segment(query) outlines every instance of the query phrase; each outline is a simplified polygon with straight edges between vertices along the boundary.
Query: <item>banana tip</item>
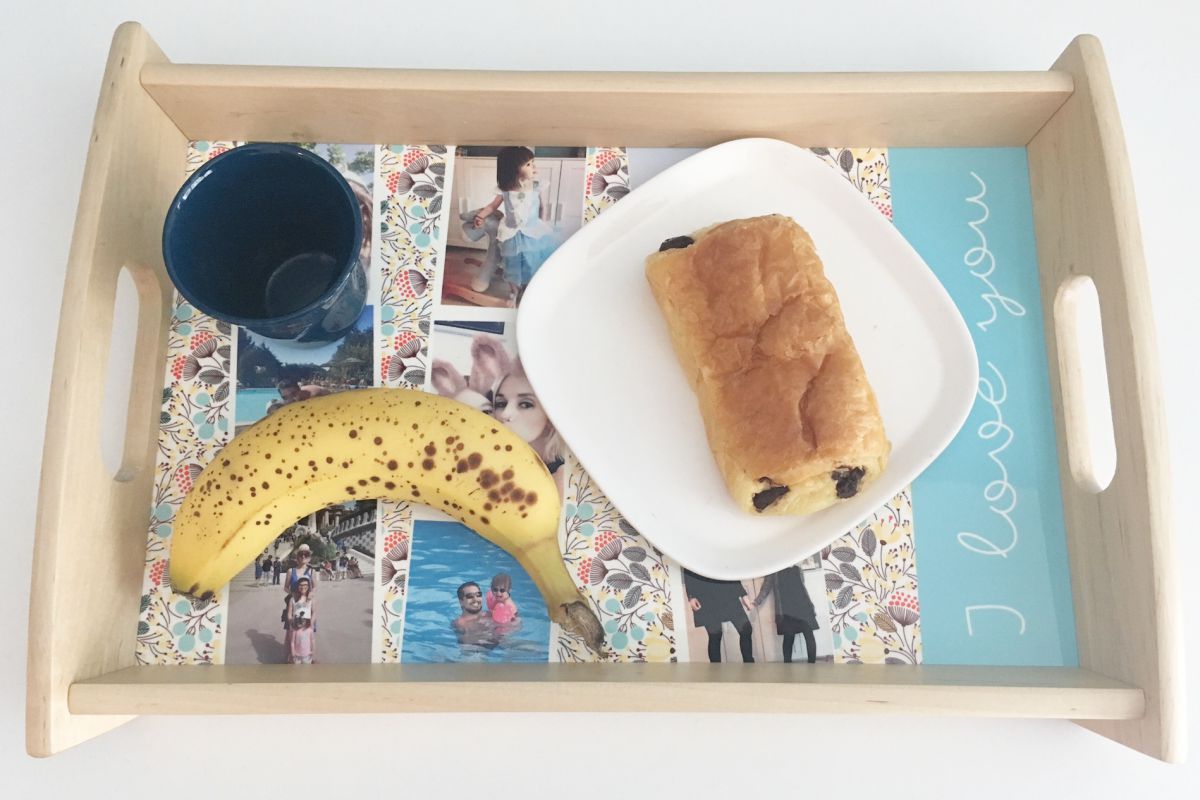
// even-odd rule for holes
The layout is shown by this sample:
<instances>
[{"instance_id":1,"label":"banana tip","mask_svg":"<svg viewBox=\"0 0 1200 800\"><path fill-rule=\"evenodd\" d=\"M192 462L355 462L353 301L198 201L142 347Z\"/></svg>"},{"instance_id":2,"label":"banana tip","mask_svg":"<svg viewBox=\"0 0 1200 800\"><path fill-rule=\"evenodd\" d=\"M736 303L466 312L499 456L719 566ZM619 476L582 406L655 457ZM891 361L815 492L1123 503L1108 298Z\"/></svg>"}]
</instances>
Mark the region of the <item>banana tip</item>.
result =
<instances>
[{"instance_id":1,"label":"banana tip","mask_svg":"<svg viewBox=\"0 0 1200 800\"><path fill-rule=\"evenodd\" d=\"M210 589L200 592L200 585L194 582L189 588L184 588L172 580L171 587L174 592L194 598L200 601L206 602L210 600L215 596L215 592Z\"/></svg>"},{"instance_id":2,"label":"banana tip","mask_svg":"<svg viewBox=\"0 0 1200 800\"><path fill-rule=\"evenodd\" d=\"M603 628L595 614L581 599L567 603L562 604L561 608L564 618L563 627L568 631L581 637L589 648L598 656L603 657L605 653L605 638Z\"/></svg>"}]
</instances>

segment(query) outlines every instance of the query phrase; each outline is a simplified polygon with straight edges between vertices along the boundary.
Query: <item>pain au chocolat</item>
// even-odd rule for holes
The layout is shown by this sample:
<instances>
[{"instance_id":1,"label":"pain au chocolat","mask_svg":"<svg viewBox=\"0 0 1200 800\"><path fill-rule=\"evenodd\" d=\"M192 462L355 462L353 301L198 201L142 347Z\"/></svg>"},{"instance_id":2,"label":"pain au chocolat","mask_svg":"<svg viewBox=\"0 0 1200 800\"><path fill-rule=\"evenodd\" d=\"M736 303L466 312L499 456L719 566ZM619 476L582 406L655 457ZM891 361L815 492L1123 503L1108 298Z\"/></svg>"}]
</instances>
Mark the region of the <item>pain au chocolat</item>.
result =
<instances>
[{"instance_id":1,"label":"pain au chocolat","mask_svg":"<svg viewBox=\"0 0 1200 800\"><path fill-rule=\"evenodd\" d=\"M772 215L717 224L693 235L670 238L646 261L646 276L669 327L674 350L699 403L710 448L734 501L748 512L795 515L812 513L854 496L885 469L890 448L876 400L855 345L846 328L836 294L808 233L790 217Z\"/></svg>"}]
</instances>

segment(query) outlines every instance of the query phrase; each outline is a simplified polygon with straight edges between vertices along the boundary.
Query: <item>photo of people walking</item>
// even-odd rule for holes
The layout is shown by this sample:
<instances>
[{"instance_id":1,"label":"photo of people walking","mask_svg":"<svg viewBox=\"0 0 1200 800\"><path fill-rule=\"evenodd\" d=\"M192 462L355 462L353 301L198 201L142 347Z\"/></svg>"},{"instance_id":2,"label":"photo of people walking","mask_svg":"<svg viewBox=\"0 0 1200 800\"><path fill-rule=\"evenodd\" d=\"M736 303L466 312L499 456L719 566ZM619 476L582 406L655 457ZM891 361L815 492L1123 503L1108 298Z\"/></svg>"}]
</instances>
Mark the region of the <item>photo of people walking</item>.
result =
<instances>
[{"instance_id":1,"label":"photo of people walking","mask_svg":"<svg viewBox=\"0 0 1200 800\"><path fill-rule=\"evenodd\" d=\"M683 581L687 606L687 629L690 660L717 662L814 662L832 660L833 645L828 623L828 602L819 558L811 557L770 575L741 581L714 580L683 569Z\"/></svg>"}]
</instances>

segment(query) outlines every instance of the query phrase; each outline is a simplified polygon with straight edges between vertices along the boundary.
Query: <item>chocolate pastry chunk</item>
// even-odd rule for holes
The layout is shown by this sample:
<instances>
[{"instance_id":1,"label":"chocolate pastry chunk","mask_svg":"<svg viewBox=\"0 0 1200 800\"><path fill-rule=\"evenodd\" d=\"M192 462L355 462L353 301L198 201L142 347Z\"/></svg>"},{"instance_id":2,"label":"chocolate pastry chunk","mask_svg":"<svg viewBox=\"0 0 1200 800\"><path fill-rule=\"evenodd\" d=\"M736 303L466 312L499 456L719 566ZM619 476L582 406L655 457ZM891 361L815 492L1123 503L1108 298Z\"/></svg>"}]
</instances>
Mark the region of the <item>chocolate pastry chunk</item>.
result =
<instances>
[{"instance_id":1,"label":"chocolate pastry chunk","mask_svg":"<svg viewBox=\"0 0 1200 800\"><path fill-rule=\"evenodd\" d=\"M858 492L860 483L866 472L865 467L841 467L830 474L831 479L835 482L837 498L847 499L855 496Z\"/></svg>"},{"instance_id":2,"label":"chocolate pastry chunk","mask_svg":"<svg viewBox=\"0 0 1200 800\"><path fill-rule=\"evenodd\" d=\"M773 484L769 488L759 491L753 495L752 502L755 509L760 513L769 507L779 499L790 491L788 486L775 484L770 478L763 478L759 480Z\"/></svg>"},{"instance_id":3,"label":"chocolate pastry chunk","mask_svg":"<svg viewBox=\"0 0 1200 800\"><path fill-rule=\"evenodd\" d=\"M694 239L689 236L678 236L664 240L660 245L659 252L675 249L681 249L686 248L694 244Z\"/></svg>"}]
</instances>

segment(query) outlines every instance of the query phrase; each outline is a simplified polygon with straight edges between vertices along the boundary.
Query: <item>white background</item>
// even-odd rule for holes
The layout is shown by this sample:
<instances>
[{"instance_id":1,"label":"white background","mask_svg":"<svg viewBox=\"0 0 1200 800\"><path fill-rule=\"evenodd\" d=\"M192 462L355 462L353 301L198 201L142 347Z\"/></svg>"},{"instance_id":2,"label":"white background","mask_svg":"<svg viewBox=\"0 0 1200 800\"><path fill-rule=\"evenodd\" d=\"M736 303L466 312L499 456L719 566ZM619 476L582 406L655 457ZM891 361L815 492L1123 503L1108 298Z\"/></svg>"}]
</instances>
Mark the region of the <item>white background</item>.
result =
<instances>
[{"instance_id":1,"label":"white background","mask_svg":"<svg viewBox=\"0 0 1200 800\"><path fill-rule=\"evenodd\" d=\"M100 79L112 30L124 19L140 20L172 60L186 62L447 68L753 70L998 70L1047 68L1076 33L1095 33L1105 46L1130 149L1157 322L1173 461L1179 561L1186 572L1200 559L1195 526L1185 507L1200 480L1195 454L1196 336L1192 322L1200 299L1194 238L1198 223L1195 140L1200 134L1195 53L1200 13L1192 2L934 2L814 4L785 0L773 3L569 2L338 3L324 2L114 2L4 4L0 11L0 234L5 285L0 294L0 361L6 374L4 457L1 461L4 647L0 647L0 773L13 795L168 796L341 796L342 792L484 796L783 796L1127 797L1148 790L1170 797L1194 796L1200 784L1200 754L1184 767L1166 767L1064 722L890 717L489 715L144 718L50 760L29 759L23 745L25 639L34 508L54 343L70 231ZM1189 620L1191 685L1200 685L1194 625ZM1192 740L1200 744L1200 709L1190 693Z\"/></svg>"}]
</instances>

